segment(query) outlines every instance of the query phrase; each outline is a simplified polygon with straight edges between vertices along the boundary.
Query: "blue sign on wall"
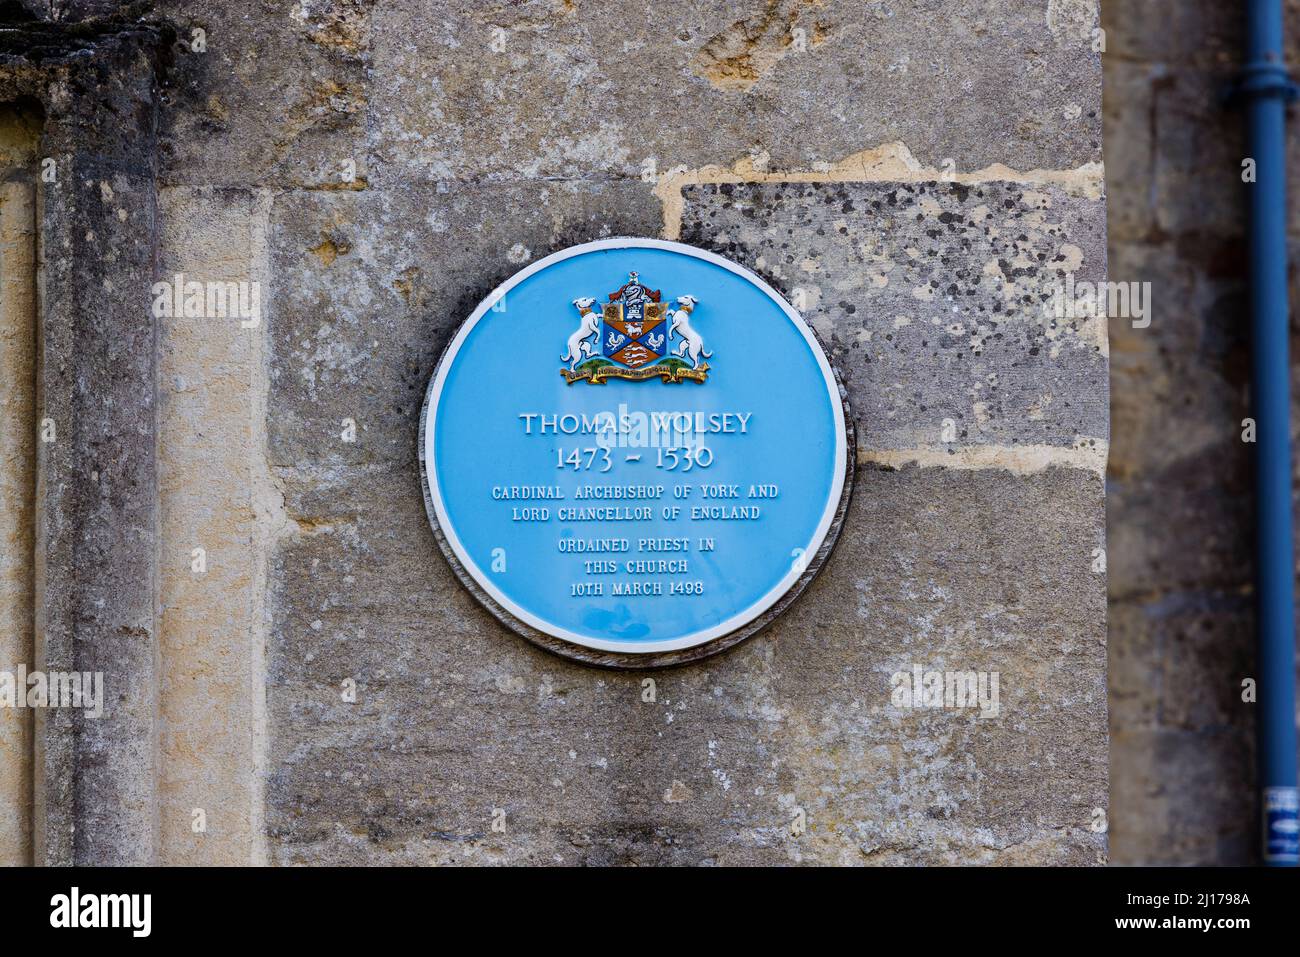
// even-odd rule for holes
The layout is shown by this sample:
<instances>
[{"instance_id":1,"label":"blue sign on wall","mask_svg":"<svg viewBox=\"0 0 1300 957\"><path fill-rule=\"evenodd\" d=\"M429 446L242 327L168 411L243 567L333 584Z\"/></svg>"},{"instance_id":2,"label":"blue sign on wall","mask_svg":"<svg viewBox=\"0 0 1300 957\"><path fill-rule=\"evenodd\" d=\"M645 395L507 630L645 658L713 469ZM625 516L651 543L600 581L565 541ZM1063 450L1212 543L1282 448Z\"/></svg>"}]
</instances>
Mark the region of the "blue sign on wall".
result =
<instances>
[{"instance_id":1,"label":"blue sign on wall","mask_svg":"<svg viewBox=\"0 0 1300 957\"><path fill-rule=\"evenodd\" d=\"M692 659L725 648L758 629L798 594L827 557L850 492L852 438L839 386L826 356L799 314L759 277L720 256L677 243L643 239L614 239L573 247L532 264L495 290L461 326L441 359L430 384L421 423L420 449L428 510L443 550L466 586L511 628L554 651L594 663L638 667Z\"/></svg>"}]
</instances>

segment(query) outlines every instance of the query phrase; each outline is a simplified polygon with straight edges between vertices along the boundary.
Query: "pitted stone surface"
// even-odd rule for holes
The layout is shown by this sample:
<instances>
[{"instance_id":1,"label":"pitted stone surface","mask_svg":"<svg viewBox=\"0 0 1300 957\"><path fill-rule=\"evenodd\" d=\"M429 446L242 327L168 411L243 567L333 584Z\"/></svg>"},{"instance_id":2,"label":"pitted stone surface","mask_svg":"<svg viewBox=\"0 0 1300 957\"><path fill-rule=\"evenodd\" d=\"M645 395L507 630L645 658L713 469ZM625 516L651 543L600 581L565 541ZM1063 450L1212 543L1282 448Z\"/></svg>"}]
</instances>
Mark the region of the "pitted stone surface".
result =
<instances>
[{"instance_id":1,"label":"pitted stone surface","mask_svg":"<svg viewBox=\"0 0 1300 957\"><path fill-rule=\"evenodd\" d=\"M637 176L649 158L662 170L728 161L755 149L768 152L773 169L791 169L834 160L873 144L902 139L926 165L940 166L947 157L966 170L1001 162L1017 168L1071 168L1100 158L1100 100L1091 34L1097 6L1089 0L1057 5L1079 8L1053 24L1043 3L990 1L898 3L847 0L767 0L740 5L722 0L670 0L647 11L618 4L548 3L485 6L464 1L435 4L407 2L377 7L373 25L375 143L383 177L398 169L436 179L467 176L567 176L594 171ZM1005 110L1007 97L1017 98L1022 108Z\"/></svg>"},{"instance_id":2,"label":"pitted stone surface","mask_svg":"<svg viewBox=\"0 0 1300 957\"><path fill-rule=\"evenodd\" d=\"M902 140L927 166L977 169L998 162L1020 169L1069 169L1101 158L1099 56L1095 50L1096 0L926 0L904 4L882 0L669 0L646 6L557 0L512 3L334 0L275 16L250 15L245 2L195 10L183 4L162 5L182 27L206 30L207 53L178 52L179 90L197 108L170 116L168 182L287 185L348 189L339 164L352 159L362 181L393 184L409 180L640 177L651 161L657 171L733 161L752 152L768 154L772 168L802 168L832 162L874 144Z\"/></svg>"},{"instance_id":3,"label":"pitted stone surface","mask_svg":"<svg viewBox=\"0 0 1300 957\"><path fill-rule=\"evenodd\" d=\"M1104 202L1072 196L1058 187L996 183L780 183L700 185L685 189L683 240L738 260L762 274L797 307L830 346L848 386L863 449L883 449L949 445L953 451L970 444L1074 446L1104 442L1109 430L1104 319L1057 317L1052 289L1071 273L1077 283L1105 278ZM743 342L743 329L715 329L713 341ZM944 419L953 426L945 440Z\"/></svg>"}]
</instances>

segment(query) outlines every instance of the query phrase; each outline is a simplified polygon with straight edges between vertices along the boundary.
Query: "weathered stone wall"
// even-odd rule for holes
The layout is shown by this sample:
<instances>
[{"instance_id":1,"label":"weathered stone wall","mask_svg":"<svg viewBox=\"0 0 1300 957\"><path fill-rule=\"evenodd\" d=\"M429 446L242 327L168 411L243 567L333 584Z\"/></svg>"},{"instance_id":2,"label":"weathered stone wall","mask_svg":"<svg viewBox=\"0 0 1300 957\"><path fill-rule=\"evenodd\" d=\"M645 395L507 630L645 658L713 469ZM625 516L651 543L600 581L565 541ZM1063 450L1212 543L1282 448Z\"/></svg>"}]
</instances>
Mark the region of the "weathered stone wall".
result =
<instances>
[{"instance_id":1,"label":"weathered stone wall","mask_svg":"<svg viewBox=\"0 0 1300 957\"><path fill-rule=\"evenodd\" d=\"M268 828L273 861L855 862L984 861L1095 862L1106 845L1088 826L1105 800L1102 577L1091 568L1102 539L1100 466L1107 436L1104 337L1091 327L1050 329L1017 299L1064 267L1104 272L1099 174L1078 169L1099 159L1097 62L1076 23L1054 34L1041 4L944 7L957 26L936 37L920 8L772 4L740 23L734 5L668 4L648 23L616 5L427 10L404 4L378 12L358 38L368 83L331 93L347 113L331 156L364 156L365 189L284 192L271 208L270 457L299 533L275 553L268 661ZM642 676L605 674L555 660L510 636L462 592L432 546L413 472L418 402L437 353L475 302L524 262L580 240L665 231L660 194L685 240L729 254L803 299L846 374L864 448L857 496L838 551L814 589L772 629L723 658L656 676L657 701L642 701ZM1001 672L1006 710L998 720L891 710L889 675L914 664ZM1000 110L989 128L960 106L977 84L1022 91L1025 112ZM734 186L690 173L710 163L737 168ZM902 146L844 165L843 157L896 138ZM808 813L809 833L790 836L796 807ZM940 181L945 157L956 157L957 182ZM338 694L348 677L361 688L355 705ZM338 438L347 418L360 427L355 445ZM942 442L943 419L959 422L957 442ZM794 28L806 30L807 49L792 51ZM309 182L332 176L328 166L303 171ZM490 830L495 809L505 812L505 834ZM779 170L811 171L801 185Z\"/></svg>"},{"instance_id":2,"label":"weathered stone wall","mask_svg":"<svg viewBox=\"0 0 1300 957\"><path fill-rule=\"evenodd\" d=\"M157 749L156 829L145 855L172 862L1094 863L1106 860L1107 754L1103 473L1109 444L1105 322L1052 319L1042 309L1051 282L1105 276L1105 206L1101 168L1101 74L1093 0L920 0L897 2L671 0L654 6L557 0L518 3L333 2L274 13L236 0L196 10L165 3L151 13L178 37L157 58L156 277L261 282L261 321L159 318L157 334ZM414 450L420 401L437 355L476 302L523 264L570 244L614 235L667 236L712 249L755 269L795 302L828 344L848 386L860 446L855 496L837 551L810 590L771 628L717 659L650 675L599 672L546 655L504 630L455 583L425 519ZM913 668L998 673L999 714L894 707L890 676Z\"/></svg>"},{"instance_id":3,"label":"weathered stone wall","mask_svg":"<svg viewBox=\"0 0 1300 957\"><path fill-rule=\"evenodd\" d=\"M1241 62L1244 26L1241 6L1197 0L1115 0L1104 4L1106 152L1111 279L1152 283L1151 326L1111 322L1113 445L1109 469L1112 858L1124 864L1244 864L1258 860L1253 705L1242 701L1242 680L1254 676L1252 494L1249 447L1242 442L1242 420L1249 415L1250 357L1242 161L1246 155L1243 114L1221 100ZM1300 3L1287 2L1289 63L1300 63ZM1291 158L1300 155L1300 135L1291 123ZM1300 189L1300 178L1292 177L1291 197Z\"/></svg>"},{"instance_id":4,"label":"weathered stone wall","mask_svg":"<svg viewBox=\"0 0 1300 957\"><path fill-rule=\"evenodd\" d=\"M103 675L102 708L42 707L34 710L31 811L21 851L40 863L141 863L157 859L157 527L156 331L149 309L159 236L156 203L158 78L169 34L158 25L117 17L64 26L34 20L0 31L0 88L6 101L41 120L29 178L35 182L35 275L12 279L36 284L35 371L30 397L40 421L31 527L18 536L32 538L30 612L20 608L33 636L30 658L12 665L48 673ZM4 16L23 20L22 11L10 4ZM19 258L9 257L0 267L21 269ZM5 351L32 345L9 339Z\"/></svg>"}]
</instances>

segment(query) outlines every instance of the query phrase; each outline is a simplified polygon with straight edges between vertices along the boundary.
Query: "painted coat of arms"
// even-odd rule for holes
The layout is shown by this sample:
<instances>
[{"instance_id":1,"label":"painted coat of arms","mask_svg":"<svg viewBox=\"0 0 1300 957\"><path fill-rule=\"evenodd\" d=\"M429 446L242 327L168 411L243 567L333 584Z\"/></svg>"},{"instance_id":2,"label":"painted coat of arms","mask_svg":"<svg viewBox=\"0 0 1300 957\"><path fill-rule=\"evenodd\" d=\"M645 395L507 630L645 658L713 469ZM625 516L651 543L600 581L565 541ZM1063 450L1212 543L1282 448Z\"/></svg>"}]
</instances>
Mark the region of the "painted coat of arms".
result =
<instances>
[{"instance_id":1,"label":"painted coat of arms","mask_svg":"<svg viewBox=\"0 0 1300 957\"><path fill-rule=\"evenodd\" d=\"M649 289L633 271L627 282L608 296L608 301L598 308L598 300L591 297L576 298L573 303L580 313L580 326L568 339L567 351L561 358L569 367L560 370L569 385L579 381L602 385L609 378L640 380L658 378L665 382L676 383L687 380L703 383L707 377L711 352L705 350L702 337L691 327L690 318L699 301L692 295L678 296L672 308L662 301L661 291Z\"/></svg>"}]
</instances>

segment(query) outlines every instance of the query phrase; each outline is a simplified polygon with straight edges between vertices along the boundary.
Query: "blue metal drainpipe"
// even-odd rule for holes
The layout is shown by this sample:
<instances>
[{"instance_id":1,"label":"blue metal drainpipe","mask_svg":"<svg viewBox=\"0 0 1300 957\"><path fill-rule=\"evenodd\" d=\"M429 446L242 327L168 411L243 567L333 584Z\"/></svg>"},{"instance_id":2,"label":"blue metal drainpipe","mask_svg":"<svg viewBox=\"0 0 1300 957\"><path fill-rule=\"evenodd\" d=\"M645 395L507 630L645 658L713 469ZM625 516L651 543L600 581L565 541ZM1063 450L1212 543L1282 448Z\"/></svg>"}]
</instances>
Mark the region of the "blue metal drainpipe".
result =
<instances>
[{"instance_id":1,"label":"blue metal drainpipe","mask_svg":"<svg viewBox=\"0 0 1300 957\"><path fill-rule=\"evenodd\" d=\"M1264 861L1273 866L1297 866L1300 844L1297 823L1297 753L1295 690L1294 574L1290 426L1288 279L1285 141L1285 111L1296 90L1284 63L1282 0L1247 0L1247 59L1238 90L1247 110L1249 156L1255 160L1257 182L1245 187L1248 196L1252 306L1253 413L1256 429L1257 684L1258 785L1260 789Z\"/></svg>"}]
</instances>

